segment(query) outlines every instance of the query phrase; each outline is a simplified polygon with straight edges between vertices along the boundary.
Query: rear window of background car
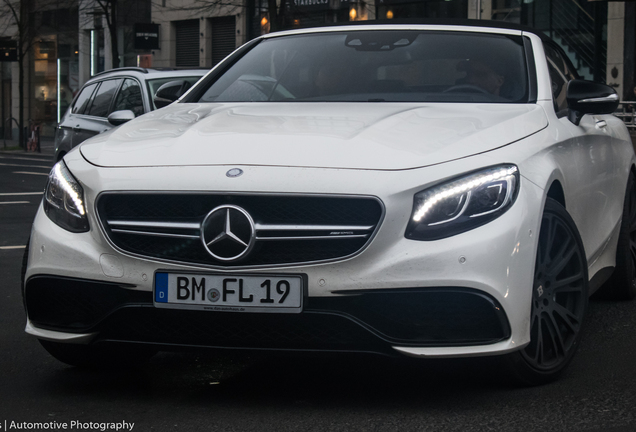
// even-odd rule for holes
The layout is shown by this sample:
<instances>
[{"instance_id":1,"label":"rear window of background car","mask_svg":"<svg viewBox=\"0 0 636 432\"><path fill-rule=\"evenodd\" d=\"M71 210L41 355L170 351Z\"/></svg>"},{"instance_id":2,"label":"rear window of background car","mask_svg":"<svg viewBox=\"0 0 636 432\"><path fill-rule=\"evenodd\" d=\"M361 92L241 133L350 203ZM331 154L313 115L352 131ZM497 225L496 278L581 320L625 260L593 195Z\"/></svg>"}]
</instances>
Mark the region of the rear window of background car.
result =
<instances>
[{"instance_id":1,"label":"rear window of background car","mask_svg":"<svg viewBox=\"0 0 636 432\"><path fill-rule=\"evenodd\" d=\"M109 113L110 104L117 89L122 79L114 79L103 81L97 91L90 108L88 115L99 117L106 117Z\"/></svg>"},{"instance_id":2,"label":"rear window of background car","mask_svg":"<svg viewBox=\"0 0 636 432\"><path fill-rule=\"evenodd\" d=\"M154 98L156 92L162 85L172 81L182 80L187 82L193 85L200 80L203 76L193 76L189 77L175 77L147 80L147 82L151 104L151 109L155 111Z\"/></svg>"},{"instance_id":3,"label":"rear window of background car","mask_svg":"<svg viewBox=\"0 0 636 432\"><path fill-rule=\"evenodd\" d=\"M94 90L98 83L94 83L85 87L81 92L77 98L73 106L72 111L73 114L83 114L88 105L90 101L91 96Z\"/></svg>"},{"instance_id":4,"label":"rear window of background car","mask_svg":"<svg viewBox=\"0 0 636 432\"><path fill-rule=\"evenodd\" d=\"M112 111L127 110L132 110L136 117L144 114L144 110L141 89L139 84L136 80L128 78L124 82L118 94Z\"/></svg>"}]
</instances>

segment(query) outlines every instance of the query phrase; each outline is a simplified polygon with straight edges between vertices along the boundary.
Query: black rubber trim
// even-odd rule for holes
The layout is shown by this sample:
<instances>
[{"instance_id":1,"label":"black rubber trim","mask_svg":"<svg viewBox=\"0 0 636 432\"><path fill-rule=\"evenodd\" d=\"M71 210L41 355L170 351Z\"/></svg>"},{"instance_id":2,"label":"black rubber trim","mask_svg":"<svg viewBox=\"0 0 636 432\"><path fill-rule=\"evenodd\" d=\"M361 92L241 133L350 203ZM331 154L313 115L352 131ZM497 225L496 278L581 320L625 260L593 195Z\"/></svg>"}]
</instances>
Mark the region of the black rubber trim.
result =
<instances>
[{"instance_id":1,"label":"black rubber trim","mask_svg":"<svg viewBox=\"0 0 636 432\"><path fill-rule=\"evenodd\" d=\"M328 28L333 27L351 26L360 27L382 25L432 25L455 26L462 26L480 28L491 28L521 31L535 34L543 40L551 40L548 36L535 28L529 26L501 21L454 18L400 18L398 19L385 19L361 21L310 24L298 27L300 29L306 29L326 27Z\"/></svg>"}]
</instances>

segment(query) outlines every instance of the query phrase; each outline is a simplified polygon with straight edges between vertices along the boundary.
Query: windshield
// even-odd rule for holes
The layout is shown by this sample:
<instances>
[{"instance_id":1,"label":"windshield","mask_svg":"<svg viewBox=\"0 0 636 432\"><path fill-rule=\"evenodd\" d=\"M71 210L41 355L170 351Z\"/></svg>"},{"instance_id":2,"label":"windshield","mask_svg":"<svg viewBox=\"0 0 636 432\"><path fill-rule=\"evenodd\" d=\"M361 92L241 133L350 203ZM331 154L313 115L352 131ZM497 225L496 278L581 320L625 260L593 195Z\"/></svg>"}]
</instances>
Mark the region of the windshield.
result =
<instances>
[{"instance_id":1,"label":"windshield","mask_svg":"<svg viewBox=\"0 0 636 432\"><path fill-rule=\"evenodd\" d=\"M336 102L459 102L528 103L528 75L521 36L461 32L419 31L395 31L383 30L324 33L270 38L263 40L210 85L198 102L302 102L313 101Z\"/></svg>"}]
</instances>

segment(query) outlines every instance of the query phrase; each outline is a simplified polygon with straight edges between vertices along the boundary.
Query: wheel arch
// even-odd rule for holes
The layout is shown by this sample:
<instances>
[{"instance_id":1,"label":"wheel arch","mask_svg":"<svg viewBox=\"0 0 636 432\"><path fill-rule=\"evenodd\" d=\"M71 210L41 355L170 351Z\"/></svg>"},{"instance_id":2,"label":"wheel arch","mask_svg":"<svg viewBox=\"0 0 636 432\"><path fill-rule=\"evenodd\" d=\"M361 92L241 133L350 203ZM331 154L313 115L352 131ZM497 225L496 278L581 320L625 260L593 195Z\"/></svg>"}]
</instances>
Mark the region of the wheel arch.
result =
<instances>
[{"instance_id":1,"label":"wheel arch","mask_svg":"<svg viewBox=\"0 0 636 432\"><path fill-rule=\"evenodd\" d=\"M561 183L558 179L554 179L551 183L547 193L547 197L553 199L561 204L565 208L567 208L566 203L565 195L563 187Z\"/></svg>"}]
</instances>

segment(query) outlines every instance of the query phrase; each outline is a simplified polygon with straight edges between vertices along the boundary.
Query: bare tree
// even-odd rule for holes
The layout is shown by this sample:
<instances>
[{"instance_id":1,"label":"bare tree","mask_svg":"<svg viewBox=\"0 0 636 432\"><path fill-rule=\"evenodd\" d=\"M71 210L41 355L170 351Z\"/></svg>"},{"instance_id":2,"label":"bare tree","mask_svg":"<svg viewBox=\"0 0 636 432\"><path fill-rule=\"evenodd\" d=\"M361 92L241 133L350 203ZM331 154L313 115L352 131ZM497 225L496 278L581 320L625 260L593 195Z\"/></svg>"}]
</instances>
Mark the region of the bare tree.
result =
<instances>
[{"instance_id":1,"label":"bare tree","mask_svg":"<svg viewBox=\"0 0 636 432\"><path fill-rule=\"evenodd\" d=\"M270 31L277 31L281 30L285 28L285 12L287 5L287 0L279 0L281 4L277 6L277 0L268 0L268 10L270 26Z\"/></svg>"},{"instance_id":2,"label":"bare tree","mask_svg":"<svg viewBox=\"0 0 636 432\"><path fill-rule=\"evenodd\" d=\"M96 4L105 18L108 29L110 34L111 50L113 64L113 68L119 68L119 62L118 39L117 33L118 25L118 0L95 0Z\"/></svg>"}]
</instances>

